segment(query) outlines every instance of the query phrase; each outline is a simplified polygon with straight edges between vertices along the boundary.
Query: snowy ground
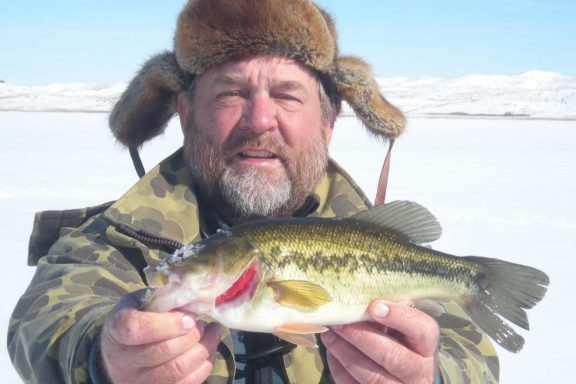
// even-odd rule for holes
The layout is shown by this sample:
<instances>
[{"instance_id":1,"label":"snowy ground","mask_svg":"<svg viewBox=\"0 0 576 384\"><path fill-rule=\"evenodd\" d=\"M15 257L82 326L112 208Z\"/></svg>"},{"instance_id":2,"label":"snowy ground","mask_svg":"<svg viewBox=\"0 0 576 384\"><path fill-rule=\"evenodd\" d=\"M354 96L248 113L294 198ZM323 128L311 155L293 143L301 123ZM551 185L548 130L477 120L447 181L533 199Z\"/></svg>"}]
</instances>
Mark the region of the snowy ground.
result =
<instances>
[{"instance_id":1,"label":"snowy ground","mask_svg":"<svg viewBox=\"0 0 576 384\"><path fill-rule=\"evenodd\" d=\"M412 118L405 137L398 141L394 151L388 200L407 199L420 202L436 214L444 228L444 236L433 245L438 249L460 255L483 255L531 265L544 270L551 278L550 290L542 303L529 312L531 331L523 333L527 340L524 350L516 355L500 350L502 383L560 383L572 376L574 336L572 332L576 307L570 283L576 270L574 251L576 247L576 151L576 122L491 119L432 119ZM0 337L5 340L9 316L19 296L25 290L34 270L26 266L27 242L35 211L79 207L115 199L136 180L129 157L111 138L106 127L106 113L42 113L0 112L0 211L2 215L0 238L4 247L0 260L6 267L6 275L0 282L0 289L5 292L0 309ZM331 154L354 175L361 186L373 197L385 146L381 143L372 143L354 118L346 117L338 121ZM175 124L170 124L166 135L144 148L143 159L148 169L180 144L180 132ZM4 347L0 349L0 369L3 383L19 383Z\"/></svg>"},{"instance_id":2,"label":"snowy ground","mask_svg":"<svg viewBox=\"0 0 576 384\"><path fill-rule=\"evenodd\" d=\"M494 115L554 119L576 119L576 78L552 72L538 71L530 71L514 76L490 75L469 75L449 78L427 77L410 78L406 77L391 77L378 79L381 90L388 99L404 111L413 115L424 116L428 115L443 116ZM106 112L110 110L126 87L128 83L90 84L74 83L52 84L44 86L19 86L0 82L0 111L51 111ZM345 112L350 115L350 109L345 107Z\"/></svg>"}]
</instances>

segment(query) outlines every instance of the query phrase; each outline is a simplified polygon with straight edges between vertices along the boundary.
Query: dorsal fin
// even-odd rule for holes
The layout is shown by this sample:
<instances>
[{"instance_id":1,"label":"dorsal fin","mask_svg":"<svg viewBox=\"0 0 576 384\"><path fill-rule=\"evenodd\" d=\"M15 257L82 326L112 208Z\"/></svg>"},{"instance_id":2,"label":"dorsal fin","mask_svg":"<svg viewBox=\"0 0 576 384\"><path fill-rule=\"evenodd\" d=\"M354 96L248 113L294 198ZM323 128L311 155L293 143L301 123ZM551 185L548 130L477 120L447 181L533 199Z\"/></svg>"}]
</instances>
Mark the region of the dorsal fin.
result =
<instances>
[{"instance_id":1,"label":"dorsal fin","mask_svg":"<svg viewBox=\"0 0 576 384\"><path fill-rule=\"evenodd\" d=\"M396 232L406 237L412 242L416 244L422 244L431 242L437 240L441 235L442 229L434 215L421 205L410 201L394 201L387 204L383 204L358 213L349 218L378 226L380 228Z\"/></svg>"}]
</instances>

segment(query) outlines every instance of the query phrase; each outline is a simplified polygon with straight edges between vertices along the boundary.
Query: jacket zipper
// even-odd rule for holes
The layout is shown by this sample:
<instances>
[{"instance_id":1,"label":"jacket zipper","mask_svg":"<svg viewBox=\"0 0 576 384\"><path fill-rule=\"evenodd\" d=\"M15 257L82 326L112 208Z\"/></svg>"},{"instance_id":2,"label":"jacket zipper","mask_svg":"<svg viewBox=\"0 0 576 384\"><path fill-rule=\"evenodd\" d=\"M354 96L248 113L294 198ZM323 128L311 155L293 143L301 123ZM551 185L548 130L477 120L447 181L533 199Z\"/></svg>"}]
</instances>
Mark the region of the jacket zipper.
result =
<instances>
[{"instance_id":1,"label":"jacket zipper","mask_svg":"<svg viewBox=\"0 0 576 384\"><path fill-rule=\"evenodd\" d=\"M154 246L158 248L162 248L168 252L172 253L184 246L183 243L176 240L161 236L148 233L140 229L138 230L132 228L128 226L123 224L119 224L116 228L120 232L137 240L149 246Z\"/></svg>"}]
</instances>

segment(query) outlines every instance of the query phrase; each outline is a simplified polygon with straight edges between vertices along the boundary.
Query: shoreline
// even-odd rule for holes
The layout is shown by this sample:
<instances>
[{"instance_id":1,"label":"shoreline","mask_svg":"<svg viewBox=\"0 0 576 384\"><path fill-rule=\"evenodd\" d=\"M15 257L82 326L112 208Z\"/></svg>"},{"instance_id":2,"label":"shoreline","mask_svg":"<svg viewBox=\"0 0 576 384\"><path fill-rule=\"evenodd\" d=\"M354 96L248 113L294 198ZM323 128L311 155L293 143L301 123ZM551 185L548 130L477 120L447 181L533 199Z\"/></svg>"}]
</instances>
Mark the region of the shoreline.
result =
<instances>
[{"instance_id":1,"label":"shoreline","mask_svg":"<svg viewBox=\"0 0 576 384\"><path fill-rule=\"evenodd\" d=\"M545 116L533 116L526 114L496 114L480 113L476 114L460 112L452 112L450 113L404 113L408 118L425 119L476 119L499 120L516 120L539 121L565 121L569 122L576 121L576 116L565 116L561 117ZM68 113L109 114L112 110L68 109L4 109L0 108L0 113ZM339 118L350 117L356 118L356 115L349 111L340 112Z\"/></svg>"}]
</instances>

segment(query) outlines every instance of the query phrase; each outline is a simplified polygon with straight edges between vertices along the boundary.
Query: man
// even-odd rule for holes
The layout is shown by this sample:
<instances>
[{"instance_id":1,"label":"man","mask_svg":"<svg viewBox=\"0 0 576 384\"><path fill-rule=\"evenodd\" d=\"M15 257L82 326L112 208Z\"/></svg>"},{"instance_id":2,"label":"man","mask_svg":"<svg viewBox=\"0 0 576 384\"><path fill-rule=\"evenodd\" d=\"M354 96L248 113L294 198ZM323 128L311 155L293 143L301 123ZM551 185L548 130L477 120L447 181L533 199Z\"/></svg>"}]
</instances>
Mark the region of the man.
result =
<instances>
[{"instance_id":1,"label":"man","mask_svg":"<svg viewBox=\"0 0 576 384\"><path fill-rule=\"evenodd\" d=\"M190 0L180 15L175 38L175 51L153 57L133 80L111 114L111 125L116 138L133 150L159 133L177 109L184 134L184 148L171 155L115 203L78 211L39 214L31 242L31 262L37 263L36 275L14 311L8 338L10 355L22 378L27 382L106 383L212 383L235 382L258 383L378 383L497 382L497 360L490 344L459 311L446 303L449 313L435 319L410 306L376 300L367 309L372 321L335 327L320 336L320 350L293 346L270 335L223 329L217 323L205 324L182 312L154 313L140 311L146 284L143 269L172 253L176 249L227 226L256 219L280 216L347 216L371 205L349 176L328 158L327 149L342 97L347 101L372 132L393 140L404 128L403 116L381 96L366 64L357 58L339 56L334 25L328 14L311 2L298 0Z\"/></svg>"}]
</instances>

